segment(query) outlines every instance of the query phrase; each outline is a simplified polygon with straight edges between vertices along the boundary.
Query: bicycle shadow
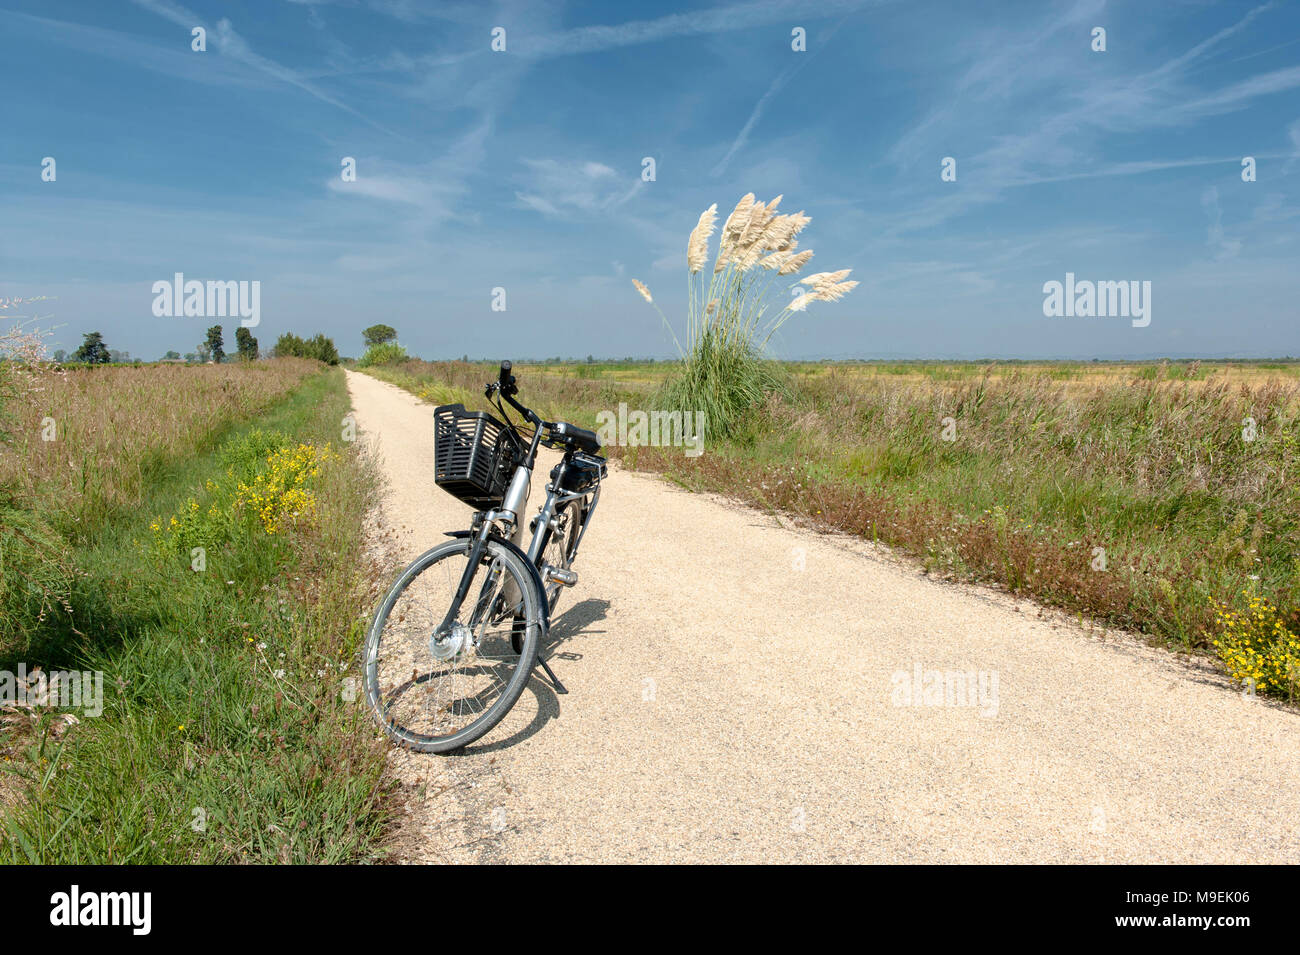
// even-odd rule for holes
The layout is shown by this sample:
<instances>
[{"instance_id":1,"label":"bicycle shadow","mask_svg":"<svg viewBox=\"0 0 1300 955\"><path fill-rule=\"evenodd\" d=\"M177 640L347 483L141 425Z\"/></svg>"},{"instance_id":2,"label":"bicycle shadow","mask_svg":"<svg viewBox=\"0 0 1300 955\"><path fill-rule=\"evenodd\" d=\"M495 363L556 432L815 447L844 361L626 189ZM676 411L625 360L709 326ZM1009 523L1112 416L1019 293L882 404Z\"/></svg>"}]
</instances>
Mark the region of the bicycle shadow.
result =
<instances>
[{"instance_id":1,"label":"bicycle shadow","mask_svg":"<svg viewBox=\"0 0 1300 955\"><path fill-rule=\"evenodd\" d=\"M607 600L592 598L583 601L564 611L552 622L547 643L540 651L541 658L547 660L581 661L582 654L569 651L559 652L557 648L566 645L580 636L603 634L608 631L590 629L592 625L605 619L611 603ZM508 748L536 734L548 723L559 716L560 710L559 698L543 671L539 667L533 674L526 687L536 700L536 711L529 722L506 736L485 744L472 744L451 755L480 755ZM518 712L525 702L522 696L511 712ZM558 673L559 678L563 681L564 673Z\"/></svg>"},{"instance_id":2,"label":"bicycle shadow","mask_svg":"<svg viewBox=\"0 0 1300 955\"><path fill-rule=\"evenodd\" d=\"M559 654L555 649L581 635L592 634L604 634L605 630L589 630L591 625L605 619L610 605L608 600L589 598L562 612L551 624L548 645L540 649L546 660L558 655L562 659L581 659L581 654Z\"/></svg>"}]
</instances>

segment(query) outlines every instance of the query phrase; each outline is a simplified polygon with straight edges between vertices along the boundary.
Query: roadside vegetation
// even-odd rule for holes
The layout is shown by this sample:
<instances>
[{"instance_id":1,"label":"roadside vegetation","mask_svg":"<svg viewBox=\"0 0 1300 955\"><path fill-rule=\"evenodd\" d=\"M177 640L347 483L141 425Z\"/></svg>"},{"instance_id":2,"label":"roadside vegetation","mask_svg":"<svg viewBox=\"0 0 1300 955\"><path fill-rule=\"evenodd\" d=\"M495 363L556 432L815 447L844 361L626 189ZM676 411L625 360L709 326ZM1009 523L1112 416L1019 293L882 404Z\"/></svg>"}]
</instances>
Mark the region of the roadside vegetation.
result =
<instances>
[{"instance_id":1,"label":"roadside vegetation","mask_svg":"<svg viewBox=\"0 0 1300 955\"><path fill-rule=\"evenodd\" d=\"M390 364L404 361L408 356L403 346L394 342L371 344L358 362L358 366L364 368L374 365Z\"/></svg>"},{"instance_id":2,"label":"roadside vegetation","mask_svg":"<svg viewBox=\"0 0 1300 955\"><path fill-rule=\"evenodd\" d=\"M663 473L688 488L719 492L825 530L838 530L887 544L915 557L933 574L989 582L1073 613L1144 634L1174 649L1215 653L1233 678L1275 697L1300 698L1300 386L1300 365L1289 363L783 363L784 388L772 391L724 438L710 440L703 455L692 459L673 447L608 448L629 466ZM663 408L663 382L682 372L679 364L584 363L529 365L515 363L533 406L545 415L596 428L596 415L626 402L631 408ZM490 363L408 361L366 370L436 404L456 401L483 410L481 386L495 373Z\"/></svg>"},{"instance_id":3,"label":"roadside vegetation","mask_svg":"<svg viewBox=\"0 0 1300 955\"><path fill-rule=\"evenodd\" d=\"M377 475L352 443L342 440L349 401L342 372L303 358L204 366L77 367L3 363L0 464L0 670L10 674L71 670L103 673L102 711L12 700L0 713L0 861L41 863L352 862L377 858L386 820L383 748L356 694L352 664L375 588L388 571L364 551L363 519L374 499Z\"/></svg>"}]
</instances>

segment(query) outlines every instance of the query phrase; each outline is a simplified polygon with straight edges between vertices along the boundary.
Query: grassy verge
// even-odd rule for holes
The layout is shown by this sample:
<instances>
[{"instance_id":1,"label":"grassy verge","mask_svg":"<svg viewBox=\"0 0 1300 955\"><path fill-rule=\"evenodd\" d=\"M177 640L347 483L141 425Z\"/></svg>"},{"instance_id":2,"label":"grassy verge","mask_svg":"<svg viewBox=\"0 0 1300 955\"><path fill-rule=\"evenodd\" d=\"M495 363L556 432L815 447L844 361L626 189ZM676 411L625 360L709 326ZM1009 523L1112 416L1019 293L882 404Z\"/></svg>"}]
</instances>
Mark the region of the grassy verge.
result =
<instances>
[{"instance_id":1,"label":"grassy verge","mask_svg":"<svg viewBox=\"0 0 1300 955\"><path fill-rule=\"evenodd\" d=\"M232 425L266 408L319 368L317 363L299 358L265 362L189 367L165 366L71 366L22 375L5 406L8 428L6 452L0 456L0 484L58 525L57 530L75 540L139 506L155 485L169 478L193 454L212 450Z\"/></svg>"},{"instance_id":2,"label":"grassy verge","mask_svg":"<svg viewBox=\"0 0 1300 955\"><path fill-rule=\"evenodd\" d=\"M342 373L310 362L280 362L257 368L158 369L181 377L163 382L146 374L102 393L127 418L142 403L179 409L133 436L123 431L111 466L87 452L93 430L72 414L62 454L137 476L124 490L109 478L87 486L106 506L88 509L76 489L11 495L62 543L56 558L70 567L64 601L4 648L2 666L103 673L102 715L77 707L20 706L7 709L1 742L9 804L0 833L0 859L45 863L339 862L375 859L385 821L382 747L362 708L351 668L380 569L370 567L363 549L363 523L378 477L354 446L340 444L341 423L350 408ZM16 607L34 612L41 603L34 592ZM92 380L73 379L76 387L103 387Z\"/></svg>"},{"instance_id":3,"label":"grassy verge","mask_svg":"<svg viewBox=\"0 0 1300 955\"><path fill-rule=\"evenodd\" d=\"M1291 367L1019 365L1010 368L942 365L812 366L788 366L790 389L753 413L729 440L711 442L703 456L690 459L678 448L610 448L632 466L662 472L687 487L717 492L893 546L917 558L933 573L996 583L1050 605L1149 635L1177 650L1217 651L1231 675L1274 695L1297 699L1300 683L1300 480L1300 386ZM653 407L657 383L581 365L560 370L516 366L524 399L543 413L594 428L597 413L625 401L633 408ZM492 370L487 364L409 362L367 371L433 400L465 400L472 408Z\"/></svg>"}]
</instances>

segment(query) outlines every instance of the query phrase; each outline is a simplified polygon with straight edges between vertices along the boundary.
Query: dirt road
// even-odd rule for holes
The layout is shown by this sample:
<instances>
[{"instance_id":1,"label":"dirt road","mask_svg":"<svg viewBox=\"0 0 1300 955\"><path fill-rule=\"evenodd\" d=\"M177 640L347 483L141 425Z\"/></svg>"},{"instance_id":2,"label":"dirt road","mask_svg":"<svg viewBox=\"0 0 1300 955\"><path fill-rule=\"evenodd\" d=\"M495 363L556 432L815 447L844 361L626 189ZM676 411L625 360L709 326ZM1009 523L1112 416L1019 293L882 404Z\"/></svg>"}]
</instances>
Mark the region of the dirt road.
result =
<instances>
[{"instance_id":1,"label":"dirt road","mask_svg":"<svg viewBox=\"0 0 1300 955\"><path fill-rule=\"evenodd\" d=\"M1208 666L1097 631L999 592L937 582L873 546L786 527L768 515L679 490L655 478L613 470L576 566L581 581L561 597L548 656L570 694L561 697L536 678L506 722L461 756L439 757L393 751L393 764L409 795L400 855L405 861L998 862L1300 862L1300 715L1241 693ZM383 514L405 561L442 540L441 531L467 527L470 510L434 486L432 408L393 386L349 372L358 429L382 456L390 483ZM530 510L536 510L544 481L535 480Z\"/></svg>"}]
</instances>

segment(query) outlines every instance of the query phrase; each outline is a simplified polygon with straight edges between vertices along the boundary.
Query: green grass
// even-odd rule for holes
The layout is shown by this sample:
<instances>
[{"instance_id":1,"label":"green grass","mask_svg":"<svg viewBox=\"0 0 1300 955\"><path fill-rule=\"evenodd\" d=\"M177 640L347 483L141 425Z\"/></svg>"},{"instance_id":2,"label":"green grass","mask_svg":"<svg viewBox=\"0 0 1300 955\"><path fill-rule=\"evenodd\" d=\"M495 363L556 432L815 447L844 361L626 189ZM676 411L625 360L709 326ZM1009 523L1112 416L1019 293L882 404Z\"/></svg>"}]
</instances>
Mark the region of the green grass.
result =
<instances>
[{"instance_id":1,"label":"green grass","mask_svg":"<svg viewBox=\"0 0 1300 955\"><path fill-rule=\"evenodd\" d=\"M84 530L71 558L76 566L70 614L53 615L37 642L10 650L7 670L19 659L51 669L73 668L104 673L104 714L69 724L64 713L46 709L11 722L2 741L8 809L0 833L0 860L47 863L356 862L378 858L386 820L382 745L349 683L377 573L363 553L363 516L373 500L376 477L366 459L339 443L340 423L350 407L341 370L314 374L266 413L230 428L215 446L158 470L140 505L115 510L113 521ZM150 525L206 499L205 481L221 481L253 429L290 435L294 442L331 443L343 453L316 481L317 516L283 537L245 528L208 552L205 572L192 571L188 554L160 550Z\"/></svg>"},{"instance_id":2,"label":"green grass","mask_svg":"<svg viewBox=\"0 0 1300 955\"><path fill-rule=\"evenodd\" d=\"M770 394L786 391L785 375L779 364L763 359L750 339L726 336L710 327L704 329L693 342L693 349L678 369L667 377L651 404L658 409L699 413L704 416L704 436L711 440L734 438L745 430L746 419L761 406Z\"/></svg>"}]
</instances>

